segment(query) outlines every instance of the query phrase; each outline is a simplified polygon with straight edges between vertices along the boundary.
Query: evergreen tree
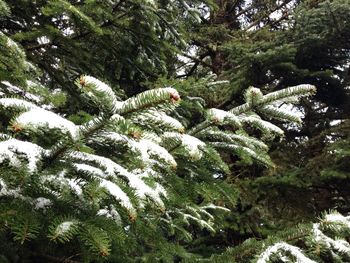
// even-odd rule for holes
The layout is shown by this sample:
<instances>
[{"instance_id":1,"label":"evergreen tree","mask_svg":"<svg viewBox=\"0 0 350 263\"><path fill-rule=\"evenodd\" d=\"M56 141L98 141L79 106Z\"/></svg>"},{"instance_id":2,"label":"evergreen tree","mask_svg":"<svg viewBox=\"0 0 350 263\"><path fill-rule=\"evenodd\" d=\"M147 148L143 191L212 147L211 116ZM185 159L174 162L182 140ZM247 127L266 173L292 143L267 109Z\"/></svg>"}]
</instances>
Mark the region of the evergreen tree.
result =
<instances>
[{"instance_id":1,"label":"evergreen tree","mask_svg":"<svg viewBox=\"0 0 350 263\"><path fill-rule=\"evenodd\" d=\"M307 263L324 262L348 262L350 254L350 245L348 241L349 235L349 217L345 217L335 211L322 216L318 223L308 224L301 224L296 227L289 229L270 237L263 241L258 241L254 239L248 239L242 245L235 248L229 249L222 255L218 256L213 256L211 259L212 262L255 262L259 263L276 262L303 262Z\"/></svg>"},{"instance_id":2,"label":"evergreen tree","mask_svg":"<svg viewBox=\"0 0 350 263\"><path fill-rule=\"evenodd\" d=\"M349 118L349 105L350 100L348 75L349 67L349 1L337 1L214 1L217 7L211 10L208 16L202 17L203 23L192 27L191 36L192 40L187 63L184 67L184 72L178 78L198 79L210 72L216 72L218 80L231 80L226 85L217 87L213 86L200 89L196 94L214 92L215 96L204 96L207 104L225 110L239 104L244 99L242 90L246 87L252 85L266 92L277 90L302 83L310 83L318 88L315 98L303 100L297 108L287 108L293 111L299 111L304 123L300 126L282 125L287 140L274 141L271 147L271 156L276 165L274 170L264 170L254 165L249 167L231 164L230 180L239 190L239 202L234 211L227 220L224 231L219 234L215 240L225 246L239 244L249 237L263 238L277 230L282 230L301 221L312 221L325 210L336 209L345 213L349 212L346 203L348 193L345 189L347 184L346 173L324 173L323 169L328 169L335 157L328 152L333 141L344 137L344 132L340 132ZM210 239L202 242L211 245ZM339 181L340 174L343 176L343 181ZM336 164L333 171L339 170Z\"/></svg>"},{"instance_id":3,"label":"evergreen tree","mask_svg":"<svg viewBox=\"0 0 350 263\"><path fill-rule=\"evenodd\" d=\"M315 87L307 85L297 86L265 95L257 88L250 88L245 92L246 103L226 111L213 108L207 110L205 120L191 127L186 127L179 121L168 114L176 114L180 96L174 88L151 89L123 101L108 85L90 76L81 76L75 84L87 103L99 104L100 112L96 115L87 115L85 121L77 124L54 112L54 105L41 103L40 94L25 93L28 98L38 97L37 102L30 102L24 98L4 97L0 98L2 122L1 147L1 216L3 256L12 262L17 256L24 260L62 260L69 257L86 261L98 261L104 258L112 262L140 260L153 261L158 260L173 261L178 259L201 257L195 253L190 253L191 239L216 230L215 217L230 210L222 205L235 201L235 194L224 180L228 169L220 154L223 150L231 152L246 162L256 162L267 167L273 165L267 153L268 147L262 140L284 134L280 128L260 118L264 116L273 117L287 121L298 121L296 117L281 111L278 104L313 93ZM250 129L260 130L262 137L250 136Z\"/></svg>"},{"instance_id":4,"label":"evergreen tree","mask_svg":"<svg viewBox=\"0 0 350 263\"><path fill-rule=\"evenodd\" d=\"M252 259L259 262L287 260L313 262L348 262L348 244L337 237L348 238L347 218L335 213L324 216L320 223L288 229L298 221L310 222L325 209L335 208L344 213L348 212L348 97L348 74L349 4L347 0L325 1L216 1L35 1L0 1L0 113L1 117L0 184L1 213L0 218L1 260L6 261L50 261L169 262L202 260L247 262ZM296 101L304 107L304 125L299 129L293 124L302 124L300 116L288 110ZM315 91L312 86L300 83L310 83L317 86L316 100L298 99ZM209 256L223 252L227 246L235 246L219 256ZM267 239L258 243L250 237ZM106 84L88 75L107 80ZM273 151L270 159L268 152L270 145ZM278 141L285 134L287 140Z\"/></svg>"}]
</instances>

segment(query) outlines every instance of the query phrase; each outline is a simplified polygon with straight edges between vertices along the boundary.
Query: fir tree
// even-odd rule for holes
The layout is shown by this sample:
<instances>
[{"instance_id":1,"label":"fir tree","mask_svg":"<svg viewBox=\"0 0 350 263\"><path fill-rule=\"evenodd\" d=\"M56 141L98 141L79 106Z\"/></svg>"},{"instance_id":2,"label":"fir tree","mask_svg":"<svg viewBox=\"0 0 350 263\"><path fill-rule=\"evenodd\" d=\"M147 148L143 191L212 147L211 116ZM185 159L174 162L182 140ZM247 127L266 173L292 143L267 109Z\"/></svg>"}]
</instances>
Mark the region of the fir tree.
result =
<instances>
[{"instance_id":1,"label":"fir tree","mask_svg":"<svg viewBox=\"0 0 350 263\"><path fill-rule=\"evenodd\" d=\"M333 211L334 212L326 213L319 219L319 222L311 224L301 224L288 230L276 234L263 241L259 241L252 239L246 240L242 245L235 248L228 249L223 255L217 256L213 256L211 259L212 262L255 262L259 263L276 262L303 262L307 263L324 262L348 262L350 254L350 245L348 241L349 235L349 218Z\"/></svg>"},{"instance_id":2,"label":"fir tree","mask_svg":"<svg viewBox=\"0 0 350 263\"><path fill-rule=\"evenodd\" d=\"M348 212L348 92L348 4L346 0L326 1L229 1L19 1L0 1L0 113L1 117L0 180L0 240L1 261L52 261L167 262L209 260L246 262L250 260L259 261L303 260L307 262L348 262L348 245L344 239L348 238L347 218L335 213L323 217L319 223L288 229L297 221L311 221L325 209L335 208L344 213ZM300 103L305 109L304 125L296 130L294 124L301 124L301 117L286 110L301 97L314 92L312 86L299 83L317 84L316 100L303 99ZM107 84L89 76L78 77L82 72L105 80ZM217 257L228 246L237 246ZM285 133L288 140L277 143ZM179 59L178 54L185 56L189 61ZM267 239L260 243L250 238ZM276 230L283 230L275 236Z\"/></svg>"},{"instance_id":3,"label":"fir tree","mask_svg":"<svg viewBox=\"0 0 350 263\"><path fill-rule=\"evenodd\" d=\"M180 101L180 96L174 88L163 88L149 90L123 101L108 85L90 76L81 76L75 83L85 100L100 106L100 112L79 125L54 112L54 106L30 102L22 98L0 97L3 126L1 137L1 188L2 208L1 223L3 232L2 241L5 247L3 256L11 260L14 250L20 258L45 260L72 257L86 261L96 261L102 258L112 261L127 261L134 257L150 261L161 260L172 261L176 258L200 257L187 251L188 242L205 231L216 232L215 217L230 210L224 204L235 198L230 188L223 179L229 170L219 153L229 151L246 162L256 162L264 166L273 165L268 155L268 146L262 140L283 134L281 129L261 117L266 116L291 121L297 120L277 107L293 98L309 95L314 92L314 86L302 85L263 95L258 88L250 88L245 92L246 103L227 111L212 108L207 110L206 119L192 127L187 127L169 114L176 112L176 106ZM250 129L260 130L262 137L250 136Z\"/></svg>"}]
</instances>

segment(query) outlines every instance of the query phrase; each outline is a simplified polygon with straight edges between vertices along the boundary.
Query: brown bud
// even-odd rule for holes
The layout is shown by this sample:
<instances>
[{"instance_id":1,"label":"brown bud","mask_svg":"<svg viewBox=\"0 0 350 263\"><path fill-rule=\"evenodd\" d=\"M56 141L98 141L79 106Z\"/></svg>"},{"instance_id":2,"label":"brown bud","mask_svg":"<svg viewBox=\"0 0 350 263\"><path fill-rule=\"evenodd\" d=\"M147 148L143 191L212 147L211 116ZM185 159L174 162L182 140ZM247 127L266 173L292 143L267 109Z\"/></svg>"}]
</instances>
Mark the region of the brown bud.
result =
<instances>
[{"instance_id":1,"label":"brown bud","mask_svg":"<svg viewBox=\"0 0 350 263\"><path fill-rule=\"evenodd\" d=\"M19 132L23 130L23 127L18 123L13 123L11 127L14 132Z\"/></svg>"},{"instance_id":2,"label":"brown bud","mask_svg":"<svg viewBox=\"0 0 350 263\"><path fill-rule=\"evenodd\" d=\"M80 85L83 86L87 83L86 82L84 76L81 76L79 80Z\"/></svg>"},{"instance_id":3,"label":"brown bud","mask_svg":"<svg viewBox=\"0 0 350 263\"><path fill-rule=\"evenodd\" d=\"M178 92L174 91L170 92L169 91L171 101L174 103L179 101L180 99L180 94L179 96Z\"/></svg>"},{"instance_id":4,"label":"brown bud","mask_svg":"<svg viewBox=\"0 0 350 263\"><path fill-rule=\"evenodd\" d=\"M143 134L139 131L133 131L129 133L130 136L135 139L140 139L142 135Z\"/></svg>"},{"instance_id":5,"label":"brown bud","mask_svg":"<svg viewBox=\"0 0 350 263\"><path fill-rule=\"evenodd\" d=\"M128 217L131 222L135 222L137 217L135 214L129 214Z\"/></svg>"},{"instance_id":6,"label":"brown bud","mask_svg":"<svg viewBox=\"0 0 350 263\"><path fill-rule=\"evenodd\" d=\"M101 251L100 249L99 255L103 257L105 257L109 255L109 253L107 249L102 249Z\"/></svg>"}]
</instances>

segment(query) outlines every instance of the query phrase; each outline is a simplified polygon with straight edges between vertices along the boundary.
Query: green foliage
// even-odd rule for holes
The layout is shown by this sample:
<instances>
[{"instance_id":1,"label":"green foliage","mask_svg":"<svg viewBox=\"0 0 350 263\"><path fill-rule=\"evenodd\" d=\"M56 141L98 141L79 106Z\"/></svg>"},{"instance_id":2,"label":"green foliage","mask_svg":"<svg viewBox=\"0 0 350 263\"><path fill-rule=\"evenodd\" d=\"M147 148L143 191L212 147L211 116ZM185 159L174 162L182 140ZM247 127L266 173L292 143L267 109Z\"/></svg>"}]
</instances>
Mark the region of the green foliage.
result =
<instances>
[{"instance_id":1,"label":"green foliage","mask_svg":"<svg viewBox=\"0 0 350 263\"><path fill-rule=\"evenodd\" d=\"M349 236L349 219L334 211L325 214L320 219L318 223L299 225L298 226L271 236L262 241L251 239L246 240L242 245L236 248L228 249L222 256L212 256L212 262L223 262L226 260L230 260L234 262L256 262L260 263L271 262L280 262L281 258L291 260L311 263L316 262L347 262L349 259L349 244L347 240ZM255 259L250 259L255 255Z\"/></svg>"},{"instance_id":2,"label":"green foliage","mask_svg":"<svg viewBox=\"0 0 350 263\"><path fill-rule=\"evenodd\" d=\"M116 229L123 229L124 243L135 242L134 247L123 253L138 253L137 249L145 242L154 247L158 242L146 236L160 232L162 242L169 242L169 238L180 241L182 246L167 245L171 251L165 253L160 249L145 258L151 259L158 254L167 261L179 257L188 258L190 254L185 249L194 236L202 232L211 234L217 231L215 216L230 211L221 204L235 204L236 195L223 180L230 171L221 154L224 148L245 160L261 162L266 165L270 164L267 145L258 139L250 136L241 124L247 117L243 114L287 97L309 95L315 90L312 86L291 88L272 96L260 95L263 102L252 105L240 106L238 114L212 109L203 122L187 131L181 123L167 114L175 109L181 98L174 88L148 90L122 102L108 85L90 76L82 76L76 83L89 99L100 105L101 112L96 116L83 117L79 126L59 115L22 99L0 98L1 111L9 115L8 125L12 127L14 139L10 134L4 134L1 144L1 162L5 169L13 171L19 167L24 171L20 180L2 176L1 181L1 195L15 203L24 203L28 206L32 206L35 212L31 217L27 217L24 210L19 217L13 216L13 227L9 228L15 240L22 244L40 236L45 236L54 243L69 244L82 253L82 259L91 256L91 260L97 256L112 257L115 252L113 245L122 234L112 235L116 230L110 231L109 225L114 225ZM236 128L236 132L225 131L226 127ZM42 136L48 136L45 143L38 139ZM44 222L46 216L52 219L52 223ZM56 246L52 253L62 254ZM142 117L148 124L136 121ZM134 224L138 225L139 230L134 229ZM73 245L73 240L80 241ZM11 208L5 206L5 211Z\"/></svg>"},{"instance_id":3,"label":"green foliage","mask_svg":"<svg viewBox=\"0 0 350 263\"><path fill-rule=\"evenodd\" d=\"M78 231L79 223L75 220L74 220L67 218L55 218L53 222L50 224L49 229L49 234L48 236L51 241L65 243L65 242L69 242L72 238Z\"/></svg>"},{"instance_id":4,"label":"green foliage","mask_svg":"<svg viewBox=\"0 0 350 263\"><path fill-rule=\"evenodd\" d=\"M324 1L215 1L136 1L30 1L0 1L0 153L0 246L1 260L15 262L19 260L40 262L74 260L88 262L152 262L235 261L239 262L260 261L267 246L278 251L269 258L276 261L287 259L294 261L303 259L296 249L283 242L300 247L304 255L321 262L348 261L346 253L335 251L333 244L314 239L308 224L295 228L291 227L295 222L310 222L323 210L336 207L342 214L349 211L348 177L349 171L348 105L349 4L347 0ZM322 218L321 231L328 236L346 238L348 233L343 222L324 223ZM299 83L309 83L317 86L316 100L301 97L315 92L312 86ZM89 76L97 76L108 84ZM292 107L297 102L303 106Z\"/></svg>"},{"instance_id":5,"label":"green foliage","mask_svg":"<svg viewBox=\"0 0 350 263\"><path fill-rule=\"evenodd\" d=\"M26 56L24 52L20 46L12 40L12 39L2 32L0 32L0 80L7 80L12 82L16 84L25 84L25 80L29 71L34 67L26 60Z\"/></svg>"}]
</instances>

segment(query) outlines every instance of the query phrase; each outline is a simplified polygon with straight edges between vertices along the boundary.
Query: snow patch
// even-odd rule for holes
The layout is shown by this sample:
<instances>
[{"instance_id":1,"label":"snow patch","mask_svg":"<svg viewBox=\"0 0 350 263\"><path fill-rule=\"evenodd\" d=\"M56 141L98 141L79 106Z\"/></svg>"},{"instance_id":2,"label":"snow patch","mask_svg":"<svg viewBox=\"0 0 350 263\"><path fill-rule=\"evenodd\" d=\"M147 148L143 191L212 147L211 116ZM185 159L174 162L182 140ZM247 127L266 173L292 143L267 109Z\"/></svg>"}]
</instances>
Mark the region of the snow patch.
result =
<instances>
[{"instance_id":1,"label":"snow patch","mask_svg":"<svg viewBox=\"0 0 350 263\"><path fill-rule=\"evenodd\" d=\"M34 209L38 210L39 209L45 209L51 206L52 205L52 201L49 199L43 197L39 197L39 198L34 199L32 203L33 203L34 207Z\"/></svg>"},{"instance_id":2,"label":"snow patch","mask_svg":"<svg viewBox=\"0 0 350 263\"><path fill-rule=\"evenodd\" d=\"M19 167L21 164L20 158L22 154L26 157L28 163L27 164L28 171L31 173L35 172L37 170L37 166L42 157L45 153L44 149L37 145L32 143L18 140L14 139L10 139L5 141L0 142L0 163L5 162L3 161L8 160L10 165L14 167Z\"/></svg>"},{"instance_id":3,"label":"snow patch","mask_svg":"<svg viewBox=\"0 0 350 263\"><path fill-rule=\"evenodd\" d=\"M296 259L296 262L303 263L316 263L316 262L310 259L303 254L299 248L288 244L284 242L279 242L269 247L260 255L258 260L257 263L265 263L269 262L271 256L281 250L284 251L288 252L293 255Z\"/></svg>"},{"instance_id":4,"label":"snow patch","mask_svg":"<svg viewBox=\"0 0 350 263\"><path fill-rule=\"evenodd\" d=\"M25 110L38 109L38 106L37 106L32 103L28 102L24 100L13 98L1 98L0 101L0 105L1 105L5 108L10 108L21 109Z\"/></svg>"},{"instance_id":5,"label":"snow patch","mask_svg":"<svg viewBox=\"0 0 350 263\"><path fill-rule=\"evenodd\" d=\"M112 182L104 179L102 179L101 182L100 186L106 188L108 192L112 195L118 200L120 201L122 206L126 208L127 210L132 211L135 213L135 209L133 207L129 198L122 190L119 186Z\"/></svg>"},{"instance_id":6,"label":"snow patch","mask_svg":"<svg viewBox=\"0 0 350 263\"><path fill-rule=\"evenodd\" d=\"M70 229L75 223L74 221L66 221L58 225L55 231L55 234L58 236L65 235L63 234L67 233Z\"/></svg>"},{"instance_id":7,"label":"snow patch","mask_svg":"<svg viewBox=\"0 0 350 263\"><path fill-rule=\"evenodd\" d=\"M205 147L205 143L194 137L186 134L183 134L182 137L182 144L187 151L188 151L190 155L193 159L197 160L201 159L202 155L202 150L200 149Z\"/></svg>"},{"instance_id":8,"label":"snow patch","mask_svg":"<svg viewBox=\"0 0 350 263\"><path fill-rule=\"evenodd\" d=\"M65 133L69 133L74 140L79 139L79 131L77 126L72 122L52 112L39 108L35 108L23 113L15 119L15 123L24 128L29 126L38 127L48 126L48 128L53 129L58 129Z\"/></svg>"}]
</instances>

